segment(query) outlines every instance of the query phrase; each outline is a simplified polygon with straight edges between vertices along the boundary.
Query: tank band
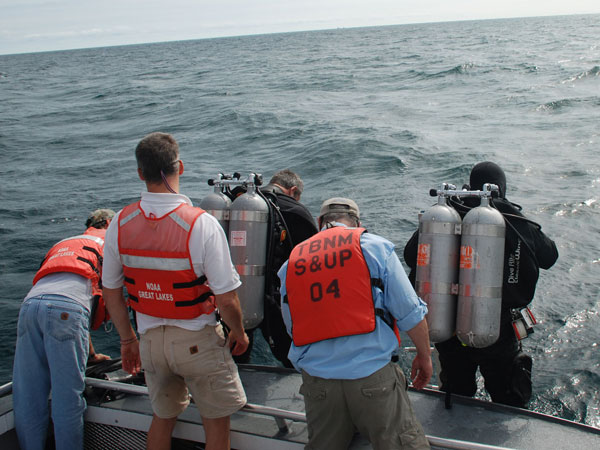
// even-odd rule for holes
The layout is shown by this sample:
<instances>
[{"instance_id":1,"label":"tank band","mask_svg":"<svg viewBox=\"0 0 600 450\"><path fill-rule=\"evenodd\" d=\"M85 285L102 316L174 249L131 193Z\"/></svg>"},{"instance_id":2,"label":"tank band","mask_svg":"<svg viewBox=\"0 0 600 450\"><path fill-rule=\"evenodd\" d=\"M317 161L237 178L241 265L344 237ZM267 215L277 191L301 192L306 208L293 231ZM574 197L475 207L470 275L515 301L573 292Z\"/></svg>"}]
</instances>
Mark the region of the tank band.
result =
<instances>
[{"instance_id":1,"label":"tank band","mask_svg":"<svg viewBox=\"0 0 600 450\"><path fill-rule=\"evenodd\" d=\"M208 210L206 211L218 220L229 220L230 215L230 211L228 210Z\"/></svg>"},{"instance_id":2,"label":"tank band","mask_svg":"<svg viewBox=\"0 0 600 450\"><path fill-rule=\"evenodd\" d=\"M486 286L469 285L465 285L461 284L459 287L459 297L468 297L491 298L502 298L502 287Z\"/></svg>"},{"instance_id":3,"label":"tank band","mask_svg":"<svg viewBox=\"0 0 600 450\"><path fill-rule=\"evenodd\" d=\"M457 285L452 283L438 282L426 282L416 281L415 285L416 291L419 295L431 294L438 295L457 295Z\"/></svg>"},{"instance_id":4,"label":"tank band","mask_svg":"<svg viewBox=\"0 0 600 450\"><path fill-rule=\"evenodd\" d=\"M483 236L505 238L505 228L497 225L487 224L467 224L463 223L463 235L478 236Z\"/></svg>"},{"instance_id":5,"label":"tank band","mask_svg":"<svg viewBox=\"0 0 600 450\"><path fill-rule=\"evenodd\" d=\"M240 276L264 276L266 271L266 266L262 265L235 265L236 270Z\"/></svg>"},{"instance_id":6,"label":"tank band","mask_svg":"<svg viewBox=\"0 0 600 450\"><path fill-rule=\"evenodd\" d=\"M268 222L268 212L259 211L243 210L230 210L230 220L233 221L238 220L238 221L261 222Z\"/></svg>"},{"instance_id":7,"label":"tank band","mask_svg":"<svg viewBox=\"0 0 600 450\"><path fill-rule=\"evenodd\" d=\"M461 224L457 224L445 222L428 222L424 223L419 223L419 232L423 234L445 234L452 235L461 234Z\"/></svg>"}]
</instances>

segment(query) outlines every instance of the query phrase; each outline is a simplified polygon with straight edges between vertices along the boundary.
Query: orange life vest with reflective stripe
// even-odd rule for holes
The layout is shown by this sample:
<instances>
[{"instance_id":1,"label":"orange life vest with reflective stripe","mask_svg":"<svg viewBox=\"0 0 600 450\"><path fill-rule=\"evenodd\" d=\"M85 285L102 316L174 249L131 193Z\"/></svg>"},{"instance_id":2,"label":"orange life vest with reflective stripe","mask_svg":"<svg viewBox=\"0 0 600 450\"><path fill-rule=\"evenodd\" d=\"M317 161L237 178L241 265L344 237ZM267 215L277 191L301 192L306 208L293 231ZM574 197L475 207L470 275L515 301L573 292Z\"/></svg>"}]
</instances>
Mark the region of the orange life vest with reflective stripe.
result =
<instances>
[{"instance_id":1,"label":"orange life vest with reflective stripe","mask_svg":"<svg viewBox=\"0 0 600 450\"><path fill-rule=\"evenodd\" d=\"M372 332L376 325L376 318L370 273L360 245L360 237L365 228L332 227L317 234L295 247L290 254L286 278L287 299L292 319L292 335L295 346L301 346L327 339Z\"/></svg>"},{"instance_id":2,"label":"orange life vest with reflective stripe","mask_svg":"<svg viewBox=\"0 0 600 450\"><path fill-rule=\"evenodd\" d=\"M182 204L161 218L146 217L140 207L139 201L124 208L119 216L118 244L130 306L136 311L156 317L175 319L192 319L204 314L210 314L215 310L214 295L206 284L206 276L199 277L194 273L189 247L189 241L195 221L205 211L186 204Z\"/></svg>"},{"instance_id":3,"label":"orange life vest with reflective stripe","mask_svg":"<svg viewBox=\"0 0 600 450\"><path fill-rule=\"evenodd\" d=\"M92 283L92 318L91 327L96 330L108 317L102 297L101 278L104 238L107 230L90 227L82 235L66 238L55 244L47 253L33 280L33 285L46 275L62 272L71 272L89 279Z\"/></svg>"}]
</instances>

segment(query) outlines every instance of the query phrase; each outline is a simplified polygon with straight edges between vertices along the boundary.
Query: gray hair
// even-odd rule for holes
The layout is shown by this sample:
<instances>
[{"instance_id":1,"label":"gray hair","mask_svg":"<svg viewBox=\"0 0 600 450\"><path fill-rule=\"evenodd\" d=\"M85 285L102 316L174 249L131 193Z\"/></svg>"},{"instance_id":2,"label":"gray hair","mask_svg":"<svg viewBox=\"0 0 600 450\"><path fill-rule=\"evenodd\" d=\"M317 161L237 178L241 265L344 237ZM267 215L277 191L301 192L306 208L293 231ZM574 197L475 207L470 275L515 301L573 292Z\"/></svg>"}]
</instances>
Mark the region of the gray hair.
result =
<instances>
[{"instance_id":1,"label":"gray hair","mask_svg":"<svg viewBox=\"0 0 600 450\"><path fill-rule=\"evenodd\" d=\"M270 183L279 185L286 189L290 189L296 187L298 191L298 195L302 195L304 184L301 178L294 172L289 169L285 169L277 172L271 177Z\"/></svg>"},{"instance_id":2,"label":"gray hair","mask_svg":"<svg viewBox=\"0 0 600 450\"><path fill-rule=\"evenodd\" d=\"M360 224L360 220L356 215L347 213L337 212L335 213L327 213L320 217L321 226L328 223L341 222L349 222L349 226L358 227Z\"/></svg>"}]
</instances>

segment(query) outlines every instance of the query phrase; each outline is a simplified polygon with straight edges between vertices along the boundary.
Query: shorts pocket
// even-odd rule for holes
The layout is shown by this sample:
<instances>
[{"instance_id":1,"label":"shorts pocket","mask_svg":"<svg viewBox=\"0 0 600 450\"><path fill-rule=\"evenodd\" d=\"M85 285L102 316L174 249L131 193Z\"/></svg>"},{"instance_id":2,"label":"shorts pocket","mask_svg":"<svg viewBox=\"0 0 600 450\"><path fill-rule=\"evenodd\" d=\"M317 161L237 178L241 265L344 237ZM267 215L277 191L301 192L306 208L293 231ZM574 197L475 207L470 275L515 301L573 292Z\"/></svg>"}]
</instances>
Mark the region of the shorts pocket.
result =
<instances>
[{"instance_id":1,"label":"shorts pocket","mask_svg":"<svg viewBox=\"0 0 600 450\"><path fill-rule=\"evenodd\" d=\"M221 371L225 363L223 354L224 350L222 347L217 347L213 344L208 344L206 340L199 336L196 338L174 341L171 344L173 371L184 378L188 377L193 378L200 376L208 376L216 371Z\"/></svg>"},{"instance_id":2,"label":"shorts pocket","mask_svg":"<svg viewBox=\"0 0 600 450\"><path fill-rule=\"evenodd\" d=\"M381 382L376 385L372 386L364 387L361 390L363 396L369 398L381 398L389 396L393 394L396 388L397 383L395 379L389 379Z\"/></svg>"},{"instance_id":3,"label":"shorts pocket","mask_svg":"<svg viewBox=\"0 0 600 450\"><path fill-rule=\"evenodd\" d=\"M142 338L139 345L140 357L142 365L143 370L153 375L156 371L152 359L152 351L151 353L152 345L152 341L146 338Z\"/></svg>"},{"instance_id":4,"label":"shorts pocket","mask_svg":"<svg viewBox=\"0 0 600 450\"><path fill-rule=\"evenodd\" d=\"M403 449L424 449L429 448L426 437L421 433L417 429L415 424L410 427L400 431L398 436L401 443Z\"/></svg>"},{"instance_id":5,"label":"shorts pocket","mask_svg":"<svg viewBox=\"0 0 600 450\"><path fill-rule=\"evenodd\" d=\"M400 367L396 365L394 368L399 385L403 387L404 391L408 391L409 385L408 379L407 378L404 373Z\"/></svg>"},{"instance_id":6,"label":"shorts pocket","mask_svg":"<svg viewBox=\"0 0 600 450\"><path fill-rule=\"evenodd\" d=\"M51 304L47 304L47 331L50 336L59 341L73 340L88 332L87 327L87 319L79 308L70 308L63 305L59 306Z\"/></svg>"},{"instance_id":7,"label":"shorts pocket","mask_svg":"<svg viewBox=\"0 0 600 450\"><path fill-rule=\"evenodd\" d=\"M302 383L298 392L305 397L315 400L324 400L326 397L326 391L324 388L317 386L312 386L306 383Z\"/></svg>"}]
</instances>

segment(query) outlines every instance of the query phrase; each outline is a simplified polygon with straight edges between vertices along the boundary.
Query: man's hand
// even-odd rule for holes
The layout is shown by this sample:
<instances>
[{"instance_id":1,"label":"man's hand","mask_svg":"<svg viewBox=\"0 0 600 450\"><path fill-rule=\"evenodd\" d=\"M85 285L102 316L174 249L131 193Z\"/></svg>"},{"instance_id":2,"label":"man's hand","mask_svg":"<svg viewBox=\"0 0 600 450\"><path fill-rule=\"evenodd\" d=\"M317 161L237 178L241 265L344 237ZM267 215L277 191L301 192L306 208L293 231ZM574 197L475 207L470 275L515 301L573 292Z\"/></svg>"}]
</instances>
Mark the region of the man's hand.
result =
<instances>
[{"instance_id":1,"label":"man's hand","mask_svg":"<svg viewBox=\"0 0 600 450\"><path fill-rule=\"evenodd\" d=\"M139 351L139 342L137 339L121 345L121 350L122 366L123 370L132 375L135 375L141 371L141 361Z\"/></svg>"},{"instance_id":2,"label":"man's hand","mask_svg":"<svg viewBox=\"0 0 600 450\"><path fill-rule=\"evenodd\" d=\"M93 353L95 354L90 354L88 358L88 364L96 364L103 361L112 359L109 355L107 355L99 353Z\"/></svg>"},{"instance_id":3,"label":"man's hand","mask_svg":"<svg viewBox=\"0 0 600 450\"><path fill-rule=\"evenodd\" d=\"M430 355L421 355L417 354L413 361L411 369L411 379L414 387L419 390L426 387L433 373L433 369L431 357Z\"/></svg>"},{"instance_id":4,"label":"man's hand","mask_svg":"<svg viewBox=\"0 0 600 450\"><path fill-rule=\"evenodd\" d=\"M422 319L417 325L410 330L407 331L407 333L415 345L417 350L417 354L413 361L411 371L411 379L415 388L420 390L427 385L433 373L433 369L431 357L431 352L428 327L425 319Z\"/></svg>"},{"instance_id":5,"label":"man's hand","mask_svg":"<svg viewBox=\"0 0 600 450\"><path fill-rule=\"evenodd\" d=\"M236 355L235 356L243 354L247 349L249 345L249 339L247 335L243 330L241 334L230 331L227 339L228 341L228 345L231 351L232 355Z\"/></svg>"}]
</instances>

